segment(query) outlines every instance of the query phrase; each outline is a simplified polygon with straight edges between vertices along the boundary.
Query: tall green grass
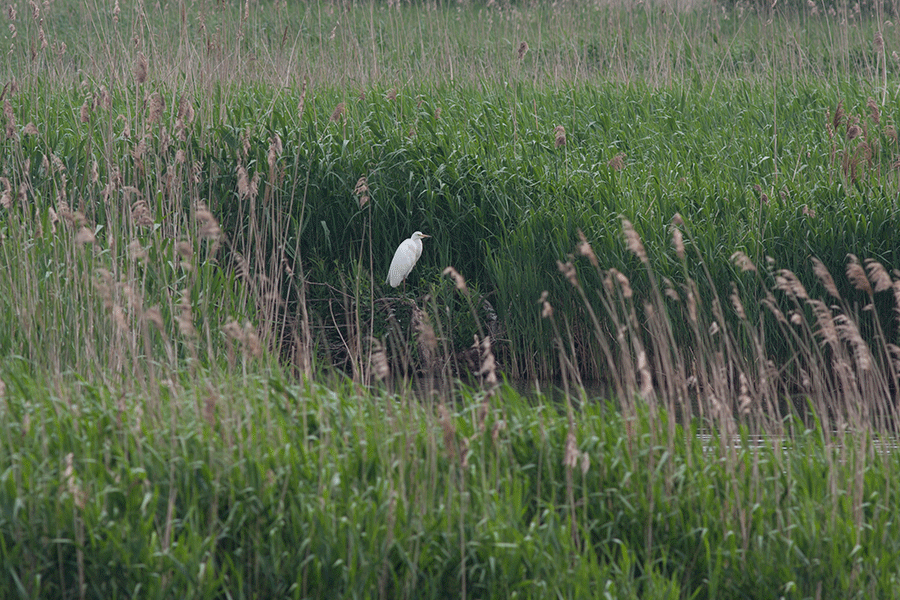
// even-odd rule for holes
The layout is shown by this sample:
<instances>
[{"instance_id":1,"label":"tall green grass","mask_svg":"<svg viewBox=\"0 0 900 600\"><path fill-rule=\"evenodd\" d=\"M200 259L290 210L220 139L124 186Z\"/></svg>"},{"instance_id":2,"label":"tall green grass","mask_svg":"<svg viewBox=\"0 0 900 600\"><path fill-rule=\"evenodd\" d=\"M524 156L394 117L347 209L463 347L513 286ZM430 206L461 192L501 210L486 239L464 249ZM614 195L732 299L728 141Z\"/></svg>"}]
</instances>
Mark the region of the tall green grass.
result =
<instances>
[{"instance_id":1,"label":"tall green grass","mask_svg":"<svg viewBox=\"0 0 900 600\"><path fill-rule=\"evenodd\" d=\"M79 5L57 1L13 4L7 13L0 153L0 379L0 594L4 597L585 597L895 597L897 587L895 402L898 380L897 148L892 13L883 6L634 5L287 3ZM381 285L393 249L415 229L433 235L403 292ZM523 396L498 383L506 373L563 389L559 397ZM612 401L588 397L584 383L603 380Z\"/></svg>"},{"instance_id":2,"label":"tall green grass","mask_svg":"<svg viewBox=\"0 0 900 600\"><path fill-rule=\"evenodd\" d=\"M6 597L166 597L176 593L196 598L280 596L301 597L580 597L607 594L618 598L743 597L895 597L897 587L896 454L866 434L835 447L821 429L798 427L790 439L755 440L744 430L735 437L701 438L695 428L670 427L665 413L641 408L630 418L606 402L581 405L574 429L561 410L544 399L528 400L505 388L498 389L482 426L475 412L484 396L464 393L453 406L382 394L358 396L351 385L299 387L276 379L212 380L190 388L165 388L161 413L147 411L142 396L86 383L70 383L51 391L8 362L4 369L0 550L5 567L0 583Z\"/></svg>"},{"instance_id":3,"label":"tall green grass","mask_svg":"<svg viewBox=\"0 0 900 600\"><path fill-rule=\"evenodd\" d=\"M169 285L179 289L197 275L171 272L179 240L190 242L199 276L218 279L220 289L240 289L233 314L268 325L267 343L295 356L298 348L351 368L363 337L382 337L389 327L379 303L392 295L380 284L395 246L416 229L433 235L409 283L417 296L442 290L440 271L453 264L505 327L499 350L507 371L516 377L558 375L535 303L543 290L565 299L569 289L556 272L556 262L571 253L582 229L605 266L629 272L636 267L619 234L619 218L628 217L646 242L657 276L682 281L685 275L671 258L668 222L678 212L691 224L694 244L722 296L737 275L728 258L739 249L761 265L769 258L814 285L808 257L818 256L832 273L843 271L848 253L897 266L896 196L894 117L888 106L875 119L859 87L840 98L815 87L785 92L772 105L765 89L736 82L728 91L741 101L683 91L575 87L555 94L520 85L516 95L459 90L390 97L389 90L374 90L363 99L346 100L340 93L305 91L302 114L297 111L304 88L288 94L254 89L220 100L226 124L207 123L188 96L139 86L147 101L141 112L129 113L130 93L109 95L109 106L92 106L103 95L99 89L86 97L44 96L42 107L60 116L52 127L45 126L34 98L20 91L10 103L17 135L5 142L11 196L25 200L11 205L9 230L25 237L5 247L9 267L80 262L76 244L50 258L31 251L30 231L52 231L49 209L60 215L60 202L82 212L97 235L101 258L91 257L87 274L99 267L140 279L139 289L162 291L153 281L174 277ZM146 245L153 240L165 245L151 256L152 269L136 271L113 265L132 241ZM203 241L195 215L204 204L224 230L220 242ZM9 306L40 304L15 283ZM581 360L586 378L602 378L589 348ZM134 205L142 201L152 225L134 227ZM584 315L578 302L558 304L577 324ZM360 177L366 177L368 200L363 206L354 191ZM781 115L776 157L769 114ZM556 148L554 123L565 127L566 144ZM162 115L150 117L152 98L165 99ZM470 343L473 328L454 339L457 351ZM837 280L845 296L858 294L846 280ZM23 123L42 124L35 134L27 133ZM350 326L354 344L337 333ZM833 127L837 107L848 113ZM259 106L269 107L262 117L252 120ZM686 275L703 275L697 262ZM755 315L760 305L750 300L748 310ZM862 133L847 141L852 127ZM340 103L342 116L330 119Z\"/></svg>"}]
</instances>

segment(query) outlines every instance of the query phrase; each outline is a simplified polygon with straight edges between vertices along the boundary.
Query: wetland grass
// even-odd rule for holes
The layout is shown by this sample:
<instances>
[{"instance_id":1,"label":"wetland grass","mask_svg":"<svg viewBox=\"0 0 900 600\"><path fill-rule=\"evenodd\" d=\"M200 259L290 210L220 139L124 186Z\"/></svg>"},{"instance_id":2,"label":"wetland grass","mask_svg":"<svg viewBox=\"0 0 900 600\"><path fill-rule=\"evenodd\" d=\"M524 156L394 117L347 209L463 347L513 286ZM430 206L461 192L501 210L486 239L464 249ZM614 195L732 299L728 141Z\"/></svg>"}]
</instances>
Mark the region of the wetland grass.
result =
<instances>
[{"instance_id":1,"label":"wetland grass","mask_svg":"<svg viewBox=\"0 0 900 600\"><path fill-rule=\"evenodd\" d=\"M895 78L889 58L900 41L883 7L718 5L511 4L289 3L93 4L94 10L58 0L10 4L3 72L0 195L0 483L0 596L12 598L188 597L893 598L900 591L896 432L900 279ZM402 297L378 287L396 242L419 228L433 235ZM520 395L503 382L505 374L558 384L562 399ZM589 398L583 384L600 378L614 391L609 398Z\"/></svg>"}]
</instances>

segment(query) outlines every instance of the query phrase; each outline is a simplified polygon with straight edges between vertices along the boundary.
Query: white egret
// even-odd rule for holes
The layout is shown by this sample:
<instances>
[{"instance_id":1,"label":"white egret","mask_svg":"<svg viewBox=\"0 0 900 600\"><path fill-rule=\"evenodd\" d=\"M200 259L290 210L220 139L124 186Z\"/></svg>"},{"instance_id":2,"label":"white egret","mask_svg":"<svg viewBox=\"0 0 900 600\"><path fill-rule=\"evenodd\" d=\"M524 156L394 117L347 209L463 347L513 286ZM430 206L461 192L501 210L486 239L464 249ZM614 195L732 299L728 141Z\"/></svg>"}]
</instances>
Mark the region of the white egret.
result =
<instances>
[{"instance_id":1,"label":"white egret","mask_svg":"<svg viewBox=\"0 0 900 600\"><path fill-rule=\"evenodd\" d=\"M402 282L404 282L407 277L420 257L423 249L422 239L430 236L417 231L408 239L404 240L396 250L390 265L388 276L386 282L395 288Z\"/></svg>"}]
</instances>

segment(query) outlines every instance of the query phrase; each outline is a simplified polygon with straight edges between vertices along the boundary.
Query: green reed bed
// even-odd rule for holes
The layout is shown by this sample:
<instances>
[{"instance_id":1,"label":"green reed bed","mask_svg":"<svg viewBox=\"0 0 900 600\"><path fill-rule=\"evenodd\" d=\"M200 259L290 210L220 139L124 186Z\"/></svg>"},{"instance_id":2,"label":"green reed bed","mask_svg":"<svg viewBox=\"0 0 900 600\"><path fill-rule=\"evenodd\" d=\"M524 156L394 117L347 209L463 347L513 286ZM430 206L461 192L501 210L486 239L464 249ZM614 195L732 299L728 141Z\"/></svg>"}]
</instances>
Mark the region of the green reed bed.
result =
<instances>
[{"instance_id":1,"label":"green reed bed","mask_svg":"<svg viewBox=\"0 0 900 600\"><path fill-rule=\"evenodd\" d=\"M57 1L10 4L0 67L0 266L0 425L0 597L660 597L895 597L898 586L896 391L900 387L897 126L894 49L899 41L890 7L717 5L508 4L223 3L95 5ZM433 236L403 291L381 285L393 248L417 229ZM497 383L502 374L554 378L562 397L524 397ZM585 397L583 382L602 379L614 401Z\"/></svg>"},{"instance_id":2,"label":"green reed bed","mask_svg":"<svg viewBox=\"0 0 900 600\"><path fill-rule=\"evenodd\" d=\"M454 265L479 295L505 370L514 376L559 376L546 328L533 303L546 288L584 339L582 303L566 301L568 286L553 273L584 231L607 267L634 271L617 230L621 216L631 220L654 256L658 276L681 277L667 252L669 220L677 213L687 220L720 294L726 293L734 274L726 259L739 249L762 265L766 256L810 282L808 257L819 256L831 272L843 271L848 253L896 267L896 132L891 54L898 38L885 6L782 6L775 10L759 5L630 7L574 2L554 7L535 5L282 4L100 5L88 12L63 1L12 5L7 14L4 168L6 206L17 200L25 210L9 223L30 228L64 205L80 212L96 235L128 245L149 229L172 250L182 241L223 267L221 289L243 286L230 315L270 326L266 343L305 366L315 358L360 373L365 339L382 339L390 327L381 280L394 247L418 228L433 236L410 284L420 300L447 265ZM202 203L224 232L206 246L185 236L183 226ZM580 358L586 378L603 378L593 348L585 347ZM466 347L477 326L455 331L454 350ZM117 202L134 214L116 213ZM9 253L7 265L23 262Z\"/></svg>"},{"instance_id":3,"label":"green reed bed","mask_svg":"<svg viewBox=\"0 0 900 600\"><path fill-rule=\"evenodd\" d=\"M231 313L272 327L273 344L295 354L297 345L349 369L360 364L347 338L382 337L388 329L384 302L396 296L381 285L393 249L415 229L432 235L407 287L419 299L440 283L443 269L452 264L486 302L478 304L497 318L504 368L514 376L559 375L535 301L547 289L575 324L585 319L555 264L572 253L582 230L606 267L632 274L637 264L627 251L619 227L621 217L631 220L649 249L657 278L707 278L697 262L684 274L670 251L670 220L678 213L691 225L691 250L702 256L714 288L724 297L736 275L729 257L741 250L759 264L795 271L809 286L815 283L808 259L818 257L833 274L843 272L849 255L879 260L889 270L898 266L896 127L891 105L880 108L862 85L838 91L821 86L779 87L773 103L766 87L740 83L718 86L723 95L685 90L575 86L555 92L520 84L506 90L444 89L433 92L374 88L354 98L336 90L249 88L208 98L217 108L205 112L189 94L146 83L115 93L92 87L87 95L18 93L10 99L7 121L15 134L4 142L7 230L6 262L12 270L29 263L64 265L77 257L75 249L31 252L36 234L55 230L53 220L70 209L82 215L69 234L85 226L95 235L85 274L100 268L138 278L150 295L169 292L154 282L178 260L178 244L188 243L187 266L169 287L186 288L197 275L207 279L193 291L206 302L219 292L203 289L214 278L221 289L247 284ZM153 268L111 267L141 244L151 248ZM223 235L198 235L197 211L210 215ZM601 378L588 348L581 359L586 377ZM20 303L24 288L8 280L10 307ZM456 333L455 350L469 345L474 327ZM837 280L844 296L858 294L847 280ZM760 295L759 289L738 278L743 293ZM755 300L746 303L754 315L760 306ZM650 283L639 276L633 284L644 288Z\"/></svg>"},{"instance_id":4,"label":"green reed bed","mask_svg":"<svg viewBox=\"0 0 900 600\"><path fill-rule=\"evenodd\" d=\"M159 390L161 404L149 407L142 396L71 380L48 389L12 361L3 369L3 442L0 451L0 551L4 568L0 583L4 597L258 597L581 597L607 594L616 598L815 597L894 597L897 589L897 455L869 435L845 436L839 444L795 421L791 438L713 437L704 443L694 427L669 429L665 412L643 406L630 418L605 401L579 404L573 425L560 405L522 397L503 386L486 400L484 392L461 392L451 404L382 393L358 395L348 383L302 387L256 376L240 380L202 377L187 388L171 383ZM486 417L477 413L487 400Z\"/></svg>"}]
</instances>

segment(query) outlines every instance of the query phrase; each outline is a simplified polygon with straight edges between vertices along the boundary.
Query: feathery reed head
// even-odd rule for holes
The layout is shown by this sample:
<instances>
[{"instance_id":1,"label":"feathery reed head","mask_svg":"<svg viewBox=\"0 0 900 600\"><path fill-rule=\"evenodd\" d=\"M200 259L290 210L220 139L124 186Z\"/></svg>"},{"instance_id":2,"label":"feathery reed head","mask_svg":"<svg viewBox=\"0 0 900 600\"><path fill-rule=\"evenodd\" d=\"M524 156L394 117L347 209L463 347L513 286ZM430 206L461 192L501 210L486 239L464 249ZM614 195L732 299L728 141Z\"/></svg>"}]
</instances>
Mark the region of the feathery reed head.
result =
<instances>
[{"instance_id":1,"label":"feathery reed head","mask_svg":"<svg viewBox=\"0 0 900 600\"><path fill-rule=\"evenodd\" d=\"M594 268L599 269L599 262L591 246L582 230L578 228L578 233L580 241L577 246L577 250L579 254L586 257Z\"/></svg>"},{"instance_id":2,"label":"feathery reed head","mask_svg":"<svg viewBox=\"0 0 900 600\"><path fill-rule=\"evenodd\" d=\"M555 146L557 148L563 147L566 145L567 141L565 129L562 125L559 125L554 128Z\"/></svg>"},{"instance_id":3,"label":"feathery reed head","mask_svg":"<svg viewBox=\"0 0 900 600\"><path fill-rule=\"evenodd\" d=\"M457 289L467 294L468 290L465 280L461 274L452 266L447 266L442 273L444 275L450 275L454 282Z\"/></svg>"},{"instance_id":4,"label":"feathery reed head","mask_svg":"<svg viewBox=\"0 0 900 600\"><path fill-rule=\"evenodd\" d=\"M626 156L624 152L619 152L612 158L608 162L608 167L614 171L619 171L625 168L625 160Z\"/></svg>"},{"instance_id":5,"label":"feathery reed head","mask_svg":"<svg viewBox=\"0 0 900 600\"><path fill-rule=\"evenodd\" d=\"M649 265L649 260L640 237L634 228L632 223L627 219L623 219L623 227L626 244L629 250L637 256L645 265Z\"/></svg>"},{"instance_id":6,"label":"feathery reed head","mask_svg":"<svg viewBox=\"0 0 900 600\"><path fill-rule=\"evenodd\" d=\"M523 40L518 46L517 55L518 59L522 60L527 53L529 49L527 42Z\"/></svg>"},{"instance_id":7,"label":"feathery reed head","mask_svg":"<svg viewBox=\"0 0 900 600\"><path fill-rule=\"evenodd\" d=\"M142 85L146 82L148 74L148 60L146 56L143 52L139 52L133 68L133 76L138 85Z\"/></svg>"},{"instance_id":8,"label":"feathery reed head","mask_svg":"<svg viewBox=\"0 0 900 600\"><path fill-rule=\"evenodd\" d=\"M337 104L329 120L331 122L335 122L342 119L345 113L345 104L346 103L342 102Z\"/></svg>"},{"instance_id":9,"label":"feathery reed head","mask_svg":"<svg viewBox=\"0 0 900 600\"><path fill-rule=\"evenodd\" d=\"M827 292L833 297L838 300L842 299L840 295L833 279L826 267L818 258L812 256L813 271Z\"/></svg>"},{"instance_id":10,"label":"feathery reed head","mask_svg":"<svg viewBox=\"0 0 900 600\"><path fill-rule=\"evenodd\" d=\"M873 291L865 272L858 259L854 254L849 255L850 260L847 265L846 272L847 277L857 290L862 291L871 296Z\"/></svg>"}]
</instances>

